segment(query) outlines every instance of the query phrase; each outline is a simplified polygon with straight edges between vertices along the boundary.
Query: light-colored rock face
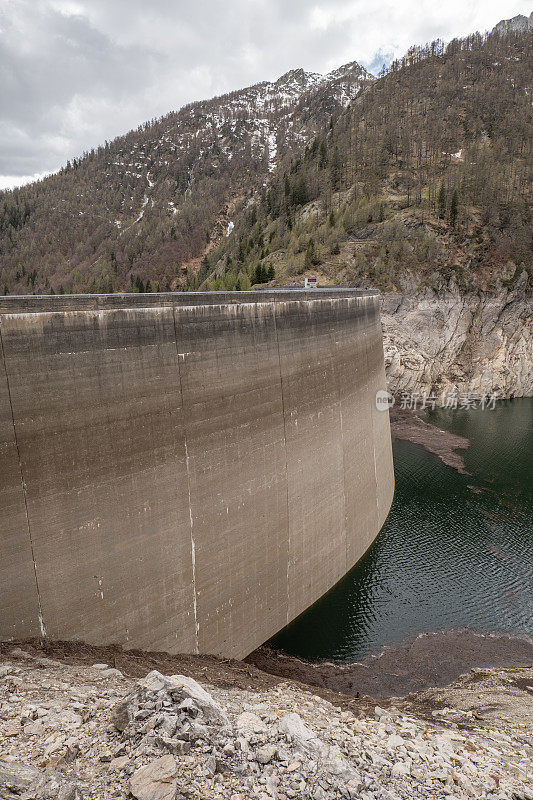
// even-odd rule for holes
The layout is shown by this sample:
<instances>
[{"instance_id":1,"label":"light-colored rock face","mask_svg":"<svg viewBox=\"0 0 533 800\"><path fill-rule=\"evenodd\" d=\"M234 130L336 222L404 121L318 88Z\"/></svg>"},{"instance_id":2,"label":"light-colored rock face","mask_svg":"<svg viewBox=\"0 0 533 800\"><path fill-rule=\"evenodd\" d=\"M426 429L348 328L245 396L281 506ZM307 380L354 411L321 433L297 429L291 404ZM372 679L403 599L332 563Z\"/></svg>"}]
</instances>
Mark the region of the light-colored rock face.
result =
<instances>
[{"instance_id":1,"label":"light-colored rock face","mask_svg":"<svg viewBox=\"0 0 533 800\"><path fill-rule=\"evenodd\" d=\"M494 27L493 32L497 32L501 34L512 32L523 32L533 29L533 12L527 17L524 15L520 14L510 19L503 19Z\"/></svg>"},{"instance_id":2,"label":"light-colored rock face","mask_svg":"<svg viewBox=\"0 0 533 800\"><path fill-rule=\"evenodd\" d=\"M178 773L177 763L171 755L166 755L137 770L132 777L130 785L131 795L138 800L176 800L177 787L175 779Z\"/></svg>"},{"instance_id":3,"label":"light-colored rock face","mask_svg":"<svg viewBox=\"0 0 533 800\"><path fill-rule=\"evenodd\" d=\"M494 393L500 398L529 396L533 394L533 309L531 296L526 295L520 281L514 290L503 289L495 294L462 294L453 286L439 294L429 289L420 292L392 293L385 294L382 301L382 317L386 370L389 390L397 396L403 392L440 395L455 392L478 396Z\"/></svg>"}]
</instances>

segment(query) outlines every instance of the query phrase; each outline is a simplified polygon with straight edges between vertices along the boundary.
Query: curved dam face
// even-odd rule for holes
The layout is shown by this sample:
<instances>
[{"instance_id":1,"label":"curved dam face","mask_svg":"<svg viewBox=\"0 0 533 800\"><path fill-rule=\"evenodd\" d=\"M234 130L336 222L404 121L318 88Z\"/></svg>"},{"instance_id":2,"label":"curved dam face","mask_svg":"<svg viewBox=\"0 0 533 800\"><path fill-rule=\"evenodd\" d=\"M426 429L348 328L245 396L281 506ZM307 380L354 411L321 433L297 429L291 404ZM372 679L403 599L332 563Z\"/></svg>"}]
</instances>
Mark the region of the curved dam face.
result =
<instances>
[{"instance_id":1,"label":"curved dam face","mask_svg":"<svg viewBox=\"0 0 533 800\"><path fill-rule=\"evenodd\" d=\"M173 652L199 652L241 658L272 636L332 587L361 557L381 529L392 500L394 485L388 412L376 411L375 395L385 384L378 294L371 292L314 289L227 293L92 296L10 297L0 298L0 639L42 636Z\"/></svg>"}]
</instances>

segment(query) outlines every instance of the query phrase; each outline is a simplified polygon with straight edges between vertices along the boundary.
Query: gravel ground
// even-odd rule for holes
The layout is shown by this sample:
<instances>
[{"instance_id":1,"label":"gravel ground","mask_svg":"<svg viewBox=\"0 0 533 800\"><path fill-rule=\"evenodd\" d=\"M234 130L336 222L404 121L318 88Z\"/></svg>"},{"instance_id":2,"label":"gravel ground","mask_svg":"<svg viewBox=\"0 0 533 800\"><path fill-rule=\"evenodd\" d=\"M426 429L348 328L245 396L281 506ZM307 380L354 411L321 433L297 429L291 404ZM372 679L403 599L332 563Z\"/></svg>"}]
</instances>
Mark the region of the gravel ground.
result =
<instances>
[{"instance_id":1,"label":"gravel ground","mask_svg":"<svg viewBox=\"0 0 533 800\"><path fill-rule=\"evenodd\" d=\"M333 800L344 797L365 800L416 800L420 798L486 798L504 800L533 799L532 750L533 704L533 668L472 670L449 686L376 702L367 697L358 705L330 692L327 699L296 683L257 675L242 677L237 661L229 666L224 680L224 662L206 661L206 675L212 667L216 683L173 674L161 664L151 664L142 677L127 677L111 663L66 663L38 654L37 648L3 645L0 660L0 800L67 800L135 797L139 800L180 800L186 798ZM197 678L200 670L201 659L195 661Z\"/></svg>"}]
</instances>

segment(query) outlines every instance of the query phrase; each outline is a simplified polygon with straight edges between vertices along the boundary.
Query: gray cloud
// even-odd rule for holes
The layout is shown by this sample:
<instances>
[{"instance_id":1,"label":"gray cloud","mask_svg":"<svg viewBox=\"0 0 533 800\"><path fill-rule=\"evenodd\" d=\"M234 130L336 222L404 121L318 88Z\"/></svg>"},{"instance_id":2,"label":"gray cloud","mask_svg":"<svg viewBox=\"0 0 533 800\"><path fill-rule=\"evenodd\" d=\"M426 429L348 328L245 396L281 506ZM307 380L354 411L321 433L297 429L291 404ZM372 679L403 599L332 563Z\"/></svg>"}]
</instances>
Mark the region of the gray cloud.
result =
<instances>
[{"instance_id":1,"label":"gray cloud","mask_svg":"<svg viewBox=\"0 0 533 800\"><path fill-rule=\"evenodd\" d=\"M265 79L274 79L290 68L301 66L321 73L354 59L374 71L412 45L440 37L446 39L491 27L501 18L503 8L499 0L452 0L437 7L433 0L378 0L372 5L359 0L195 0L65 0L0 0L0 188L40 172L58 169L66 160L151 118L176 109L193 100L203 99ZM530 0L506 2L505 16L529 12Z\"/></svg>"}]
</instances>

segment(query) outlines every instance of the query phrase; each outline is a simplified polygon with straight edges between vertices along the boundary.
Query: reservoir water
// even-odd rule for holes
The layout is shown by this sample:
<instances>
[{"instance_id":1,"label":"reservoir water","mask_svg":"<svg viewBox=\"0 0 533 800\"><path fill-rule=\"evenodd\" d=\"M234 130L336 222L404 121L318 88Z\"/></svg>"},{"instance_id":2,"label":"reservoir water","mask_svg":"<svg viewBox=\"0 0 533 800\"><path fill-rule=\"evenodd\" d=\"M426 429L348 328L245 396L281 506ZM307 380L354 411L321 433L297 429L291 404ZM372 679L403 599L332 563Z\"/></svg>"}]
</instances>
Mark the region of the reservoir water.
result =
<instances>
[{"instance_id":1,"label":"reservoir water","mask_svg":"<svg viewBox=\"0 0 533 800\"><path fill-rule=\"evenodd\" d=\"M384 528L362 560L330 592L269 642L270 646L309 660L350 661L418 632L445 630L466 626L481 631L500 631L533 635L533 398L499 402L494 410L436 410L426 417L431 423L470 439L471 445L463 453L468 475L458 473L420 445L400 440L393 441L396 487L394 502Z\"/></svg>"}]
</instances>

